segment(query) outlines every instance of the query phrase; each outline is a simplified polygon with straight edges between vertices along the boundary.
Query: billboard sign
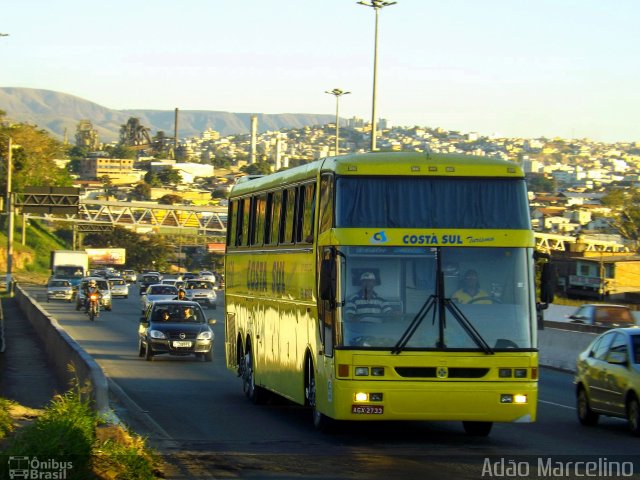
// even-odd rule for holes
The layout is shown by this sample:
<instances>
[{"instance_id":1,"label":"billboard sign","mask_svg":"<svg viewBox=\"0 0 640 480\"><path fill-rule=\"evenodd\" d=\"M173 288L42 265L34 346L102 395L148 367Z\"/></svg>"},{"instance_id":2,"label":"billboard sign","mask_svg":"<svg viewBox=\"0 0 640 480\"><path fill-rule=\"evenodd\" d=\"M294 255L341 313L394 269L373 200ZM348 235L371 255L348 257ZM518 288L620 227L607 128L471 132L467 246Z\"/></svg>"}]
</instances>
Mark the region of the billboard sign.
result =
<instances>
[{"instance_id":1,"label":"billboard sign","mask_svg":"<svg viewBox=\"0 0 640 480\"><path fill-rule=\"evenodd\" d=\"M126 260L126 249L122 248L102 248L100 249L85 249L89 257L89 263L92 265L124 265Z\"/></svg>"},{"instance_id":2,"label":"billboard sign","mask_svg":"<svg viewBox=\"0 0 640 480\"><path fill-rule=\"evenodd\" d=\"M223 243L207 243L207 249L209 253L220 253L224 254L225 252L226 245Z\"/></svg>"}]
</instances>

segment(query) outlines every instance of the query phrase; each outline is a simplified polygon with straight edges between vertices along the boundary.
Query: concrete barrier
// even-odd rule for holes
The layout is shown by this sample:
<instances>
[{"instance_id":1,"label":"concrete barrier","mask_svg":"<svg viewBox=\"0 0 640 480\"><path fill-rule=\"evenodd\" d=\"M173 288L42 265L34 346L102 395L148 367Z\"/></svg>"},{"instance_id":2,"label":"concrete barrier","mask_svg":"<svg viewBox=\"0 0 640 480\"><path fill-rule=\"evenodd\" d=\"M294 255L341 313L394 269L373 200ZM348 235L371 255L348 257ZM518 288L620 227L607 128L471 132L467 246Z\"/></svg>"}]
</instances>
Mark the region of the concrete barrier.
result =
<instances>
[{"instance_id":1,"label":"concrete barrier","mask_svg":"<svg viewBox=\"0 0 640 480\"><path fill-rule=\"evenodd\" d=\"M51 315L34 299L18 285L15 290L15 297L21 309L39 336L43 344L47 358L61 383L70 384L77 382L80 387L89 386L95 410L101 414L110 414L109 404L108 383L103 371L94 359L72 338L67 333ZM72 366L73 371L68 367Z\"/></svg>"},{"instance_id":2,"label":"concrete barrier","mask_svg":"<svg viewBox=\"0 0 640 480\"><path fill-rule=\"evenodd\" d=\"M585 350L588 346L599 333L589 332L574 331L552 327L553 322L545 322L545 329L538 331L539 365L575 372L577 358L580 353Z\"/></svg>"}]
</instances>

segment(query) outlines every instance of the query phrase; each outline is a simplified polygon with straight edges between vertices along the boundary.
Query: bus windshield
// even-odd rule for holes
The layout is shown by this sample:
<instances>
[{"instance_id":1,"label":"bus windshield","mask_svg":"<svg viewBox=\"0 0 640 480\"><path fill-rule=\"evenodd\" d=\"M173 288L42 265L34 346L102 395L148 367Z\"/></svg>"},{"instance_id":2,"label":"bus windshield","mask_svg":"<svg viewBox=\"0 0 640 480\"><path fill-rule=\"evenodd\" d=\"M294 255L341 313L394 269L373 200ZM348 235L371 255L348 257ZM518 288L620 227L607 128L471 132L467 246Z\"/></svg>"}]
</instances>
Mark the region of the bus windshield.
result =
<instances>
[{"instance_id":1,"label":"bus windshield","mask_svg":"<svg viewBox=\"0 0 640 480\"><path fill-rule=\"evenodd\" d=\"M355 177L344 176L336 179L336 227L402 228L515 229L530 230L530 222L525 183L523 179L505 178L467 178L419 177Z\"/></svg>"},{"instance_id":2,"label":"bus windshield","mask_svg":"<svg viewBox=\"0 0 640 480\"><path fill-rule=\"evenodd\" d=\"M532 295L530 272L532 249L518 248L455 248L435 247L431 248L383 247L342 247L341 252L341 320L337 335L338 345L349 347L401 350L449 349L480 350L488 353L505 349L533 349L532 325L535 314L535 301Z\"/></svg>"}]
</instances>

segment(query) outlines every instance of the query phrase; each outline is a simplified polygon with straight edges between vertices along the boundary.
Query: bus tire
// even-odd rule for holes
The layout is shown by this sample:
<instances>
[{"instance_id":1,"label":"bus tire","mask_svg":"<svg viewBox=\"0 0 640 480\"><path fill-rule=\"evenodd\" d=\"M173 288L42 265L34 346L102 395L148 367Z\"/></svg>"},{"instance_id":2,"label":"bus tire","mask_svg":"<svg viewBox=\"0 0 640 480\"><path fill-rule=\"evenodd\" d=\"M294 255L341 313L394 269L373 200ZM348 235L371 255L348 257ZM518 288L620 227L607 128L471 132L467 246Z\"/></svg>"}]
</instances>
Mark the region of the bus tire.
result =
<instances>
[{"instance_id":1,"label":"bus tire","mask_svg":"<svg viewBox=\"0 0 640 480\"><path fill-rule=\"evenodd\" d=\"M493 424L492 422L467 421L463 421L463 426L466 433L471 436L485 437L488 436L492 428Z\"/></svg>"},{"instance_id":2,"label":"bus tire","mask_svg":"<svg viewBox=\"0 0 640 480\"><path fill-rule=\"evenodd\" d=\"M312 362L308 359L307 364L307 382L305 390L306 399L309 406L311 407L313 424L316 430L325 433L329 433L333 431L335 427L335 421L322 413L317 409L316 394L317 393L316 388L315 375Z\"/></svg>"},{"instance_id":3,"label":"bus tire","mask_svg":"<svg viewBox=\"0 0 640 480\"><path fill-rule=\"evenodd\" d=\"M242 377L243 383L243 390L248 399L252 401L255 404L260 404L264 402L265 392L263 388L255 384L255 380L253 364L253 357L252 352L249 348L243 358L244 364Z\"/></svg>"}]
</instances>

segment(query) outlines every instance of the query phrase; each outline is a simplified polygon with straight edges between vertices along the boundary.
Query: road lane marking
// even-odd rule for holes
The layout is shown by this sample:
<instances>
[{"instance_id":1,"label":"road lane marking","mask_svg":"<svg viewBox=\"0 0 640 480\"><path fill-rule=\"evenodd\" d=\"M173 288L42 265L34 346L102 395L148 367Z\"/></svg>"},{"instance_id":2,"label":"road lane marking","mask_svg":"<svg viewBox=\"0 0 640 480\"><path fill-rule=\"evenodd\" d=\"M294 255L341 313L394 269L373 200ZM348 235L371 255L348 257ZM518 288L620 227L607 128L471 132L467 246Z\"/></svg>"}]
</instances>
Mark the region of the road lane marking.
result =
<instances>
[{"instance_id":1,"label":"road lane marking","mask_svg":"<svg viewBox=\"0 0 640 480\"><path fill-rule=\"evenodd\" d=\"M572 406L569 406L553 402L541 400L538 400L540 404L541 403L547 404L551 405L568 409L572 410L576 410L576 408Z\"/></svg>"}]
</instances>

